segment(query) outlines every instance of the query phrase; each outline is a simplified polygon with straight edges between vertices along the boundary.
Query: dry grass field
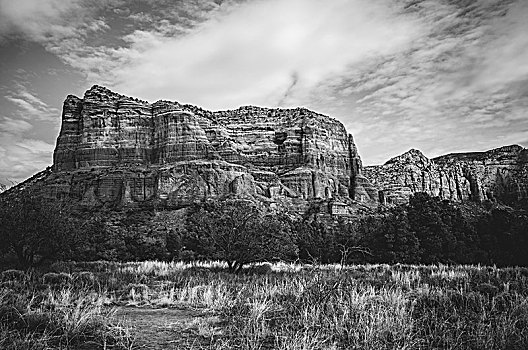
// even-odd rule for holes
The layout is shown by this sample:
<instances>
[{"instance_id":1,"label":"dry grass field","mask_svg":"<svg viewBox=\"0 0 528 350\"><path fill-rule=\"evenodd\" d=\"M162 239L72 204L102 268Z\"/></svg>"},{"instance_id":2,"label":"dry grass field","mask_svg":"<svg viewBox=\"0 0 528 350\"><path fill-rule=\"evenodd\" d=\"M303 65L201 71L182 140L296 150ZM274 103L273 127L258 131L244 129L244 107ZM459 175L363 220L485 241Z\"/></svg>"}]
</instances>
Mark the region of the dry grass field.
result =
<instances>
[{"instance_id":1,"label":"dry grass field","mask_svg":"<svg viewBox=\"0 0 528 350\"><path fill-rule=\"evenodd\" d=\"M219 262L193 263L147 261L128 263L99 262L81 263L56 263L46 272L9 270L1 272L0 299L0 349L282 349L287 350L336 349L528 349L528 269L475 266L365 265L348 266L328 265L261 264L247 267L239 274L228 273L225 265Z\"/></svg>"}]
</instances>

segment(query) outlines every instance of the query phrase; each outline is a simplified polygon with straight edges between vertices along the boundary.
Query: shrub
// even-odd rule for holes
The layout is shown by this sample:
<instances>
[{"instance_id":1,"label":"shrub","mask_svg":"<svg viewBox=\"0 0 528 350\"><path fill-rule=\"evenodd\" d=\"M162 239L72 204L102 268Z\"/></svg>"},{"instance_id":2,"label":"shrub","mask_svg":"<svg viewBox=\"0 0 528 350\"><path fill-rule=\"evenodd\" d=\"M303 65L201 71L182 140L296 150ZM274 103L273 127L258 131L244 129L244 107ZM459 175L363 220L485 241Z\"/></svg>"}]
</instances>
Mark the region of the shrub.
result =
<instances>
[{"instance_id":1,"label":"shrub","mask_svg":"<svg viewBox=\"0 0 528 350\"><path fill-rule=\"evenodd\" d=\"M149 288L147 285L143 284L129 284L126 288L126 295L131 301L136 302L145 302L149 301Z\"/></svg>"},{"instance_id":2,"label":"shrub","mask_svg":"<svg viewBox=\"0 0 528 350\"><path fill-rule=\"evenodd\" d=\"M83 271L72 274L74 275L72 276L83 285L92 285L95 281L95 276L92 272L86 271Z\"/></svg>"},{"instance_id":3,"label":"shrub","mask_svg":"<svg viewBox=\"0 0 528 350\"><path fill-rule=\"evenodd\" d=\"M264 275L272 272L272 265L269 263L260 263L262 264L257 264L250 266L243 270L244 272L252 274L260 275Z\"/></svg>"},{"instance_id":4,"label":"shrub","mask_svg":"<svg viewBox=\"0 0 528 350\"><path fill-rule=\"evenodd\" d=\"M61 272L62 273L56 273L50 272L45 274L44 274L42 278L44 284L53 285L58 285L56 286L64 285L72 282L72 276L69 274Z\"/></svg>"},{"instance_id":5,"label":"shrub","mask_svg":"<svg viewBox=\"0 0 528 350\"><path fill-rule=\"evenodd\" d=\"M11 270L6 270L0 273L0 281L22 281L25 277L25 272L20 270L10 269Z\"/></svg>"}]
</instances>

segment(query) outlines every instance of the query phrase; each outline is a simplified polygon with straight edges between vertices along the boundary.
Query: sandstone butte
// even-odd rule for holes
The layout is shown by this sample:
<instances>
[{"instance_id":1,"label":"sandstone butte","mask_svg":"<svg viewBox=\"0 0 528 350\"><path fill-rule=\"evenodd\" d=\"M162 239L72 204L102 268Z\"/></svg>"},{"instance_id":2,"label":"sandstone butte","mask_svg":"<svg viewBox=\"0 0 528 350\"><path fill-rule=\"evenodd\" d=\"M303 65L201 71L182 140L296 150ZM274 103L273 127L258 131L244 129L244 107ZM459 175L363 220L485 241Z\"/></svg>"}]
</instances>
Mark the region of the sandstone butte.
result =
<instances>
[{"instance_id":1,"label":"sandstone butte","mask_svg":"<svg viewBox=\"0 0 528 350\"><path fill-rule=\"evenodd\" d=\"M311 210L330 215L356 215L379 205L405 202L413 192L424 192L456 201L489 199L508 202L528 199L528 151L520 146L508 146L482 153L451 154L430 160L414 149L379 166L363 167L352 136L338 120L303 108L275 109L247 106L232 110L211 112L192 105L163 101L152 103L121 95L95 84L82 98L69 95L63 105L61 130L57 140L52 166L6 192L6 194L30 189L38 195L51 199L67 199L80 207L142 208L147 207L174 209L183 208L193 203L232 196L245 197L271 207L286 207L301 213Z\"/></svg>"}]
</instances>

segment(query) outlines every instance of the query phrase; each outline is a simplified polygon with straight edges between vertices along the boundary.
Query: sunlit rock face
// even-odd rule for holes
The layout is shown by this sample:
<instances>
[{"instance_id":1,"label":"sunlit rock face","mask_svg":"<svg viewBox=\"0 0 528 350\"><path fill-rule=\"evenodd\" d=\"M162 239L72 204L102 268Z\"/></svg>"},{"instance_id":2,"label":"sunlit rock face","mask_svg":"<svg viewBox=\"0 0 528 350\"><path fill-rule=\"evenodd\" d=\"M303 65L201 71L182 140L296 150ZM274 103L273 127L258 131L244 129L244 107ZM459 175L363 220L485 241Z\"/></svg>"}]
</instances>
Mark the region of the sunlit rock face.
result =
<instances>
[{"instance_id":1,"label":"sunlit rock face","mask_svg":"<svg viewBox=\"0 0 528 350\"><path fill-rule=\"evenodd\" d=\"M511 145L484 152L451 154L431 159L426 158L419 150L411 150L390 160L383 165L364 167L363 173L379 191L379 202L384 203L405 203L411 194L417 192L425 192L441 198L456 201L470 200L479 202L486 200L513 203L528 199L528 150L518 145Z\"/></svg>"},{"instance_id":2,"label":"sunlit rock face","mask_svg":"<svg viewBox=\"0 0 528 350\"><path fill-rule=\"evenodd\" d=\"M213 112L194 106L165 101L150 103L115 93L103 87L94 86L81 98L68 95L63 108L61 132L57 140L52 170L46 178L48 196L60 198L69 197L85 205L117 204L121 205L150 204L176 206L183 206L193 202L230 195L252 196L263 201L277 201L304 208L310 200L333 200L351 204L358 202L373 203L378 199L378 192L361 173L362 169L361 161L352 137L341 123L334 119L303 108L289 109L273 109L248 106L234 110Z\"/></svg>"}]
</instances>

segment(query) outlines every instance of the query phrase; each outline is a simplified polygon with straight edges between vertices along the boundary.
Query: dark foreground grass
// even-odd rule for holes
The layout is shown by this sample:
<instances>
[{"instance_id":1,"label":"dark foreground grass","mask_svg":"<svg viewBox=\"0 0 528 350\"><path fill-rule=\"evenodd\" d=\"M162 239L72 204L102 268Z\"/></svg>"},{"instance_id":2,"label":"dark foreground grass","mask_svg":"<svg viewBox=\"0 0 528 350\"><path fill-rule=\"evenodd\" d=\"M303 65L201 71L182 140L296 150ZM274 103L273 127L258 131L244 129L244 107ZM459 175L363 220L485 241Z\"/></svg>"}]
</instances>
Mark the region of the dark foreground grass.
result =
<instances>
[{"instance_id":1,"label":"dark foreground grass","mask_svg":"<svg viewBox=\"0 0 528 350\"><path fill-rule=\"evenodd\" d=\"M189 307L213 309L222 319L222 329L205 324L197 324L196 337L207 338L208 342L196 342L188 348L232 349L528 349L528 268L498 268L474 266L451 266L363 265L347 267L335 266L263 265L251 267L240 274L229 274L221 263L194 264L151 262L123 263L96 262L92 263L61 263L51 267L54 272L26 274L14 271L3 273L1 292L2 317L0 333L0 348L30 348L44 339L49 348L79 348L80 344L96 344L102 348L133 348L133 335L127 335L126 329L110 324L104 316L109 309L103 305L127 305L161 307ZM18 312L5 312L6 307Z\"/></svg>"},{"instance_id":2,"label":"dark foreground grass","mask_svg":"<svg viewBox=\"0 0 528 350\"><path fill-rule=\"evenodd\" d=\"M12 350L25 349L132 349L133 339L126 328L108 322L112 309L104 306L105 299L104 294L85 287L78 280L74 280L67 274L60 275L58 280L50 281L49 276L32 273L25 274L14 269L1 273L0 296L0 349Z\"/></svg>"}]
</instances>

